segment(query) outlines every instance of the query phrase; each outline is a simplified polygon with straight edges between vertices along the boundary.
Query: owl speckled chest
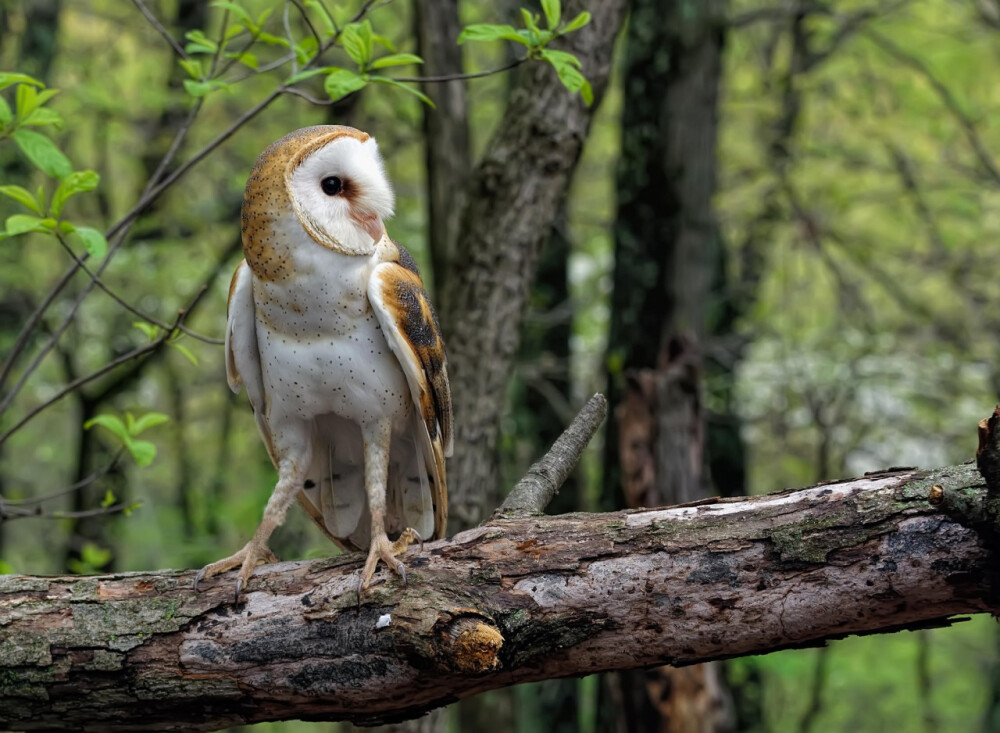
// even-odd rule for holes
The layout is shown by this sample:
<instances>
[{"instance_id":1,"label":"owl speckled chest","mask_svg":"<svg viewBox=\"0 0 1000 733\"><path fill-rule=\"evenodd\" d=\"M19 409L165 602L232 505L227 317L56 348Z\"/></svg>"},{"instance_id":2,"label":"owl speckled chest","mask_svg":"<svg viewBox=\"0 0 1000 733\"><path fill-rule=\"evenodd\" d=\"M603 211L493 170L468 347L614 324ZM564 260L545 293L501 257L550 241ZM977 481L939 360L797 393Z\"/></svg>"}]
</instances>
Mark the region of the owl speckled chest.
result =
<instances>
[{"instance_id":1,"label":"owl speckled chest","mask_svg":"<svg viewBox=\"0 0 1000 733\"><path fill-rule=\"evenodd\" d=\"M285 216L274 223L274 251L295 273L294 277L272 280L254 279L254 294L257 310L257 336L269 419L275 422L287 417L309 419L331 413L364 424L387 416L397 423L409 416L412 403L403 371L392 354L368 299L366 288L372 270L381 260L379 248L370 256L345 255L312 242L294 216ZM283 246L286 240L298 239L298 246Z\"/></svg>"}]
</instances>

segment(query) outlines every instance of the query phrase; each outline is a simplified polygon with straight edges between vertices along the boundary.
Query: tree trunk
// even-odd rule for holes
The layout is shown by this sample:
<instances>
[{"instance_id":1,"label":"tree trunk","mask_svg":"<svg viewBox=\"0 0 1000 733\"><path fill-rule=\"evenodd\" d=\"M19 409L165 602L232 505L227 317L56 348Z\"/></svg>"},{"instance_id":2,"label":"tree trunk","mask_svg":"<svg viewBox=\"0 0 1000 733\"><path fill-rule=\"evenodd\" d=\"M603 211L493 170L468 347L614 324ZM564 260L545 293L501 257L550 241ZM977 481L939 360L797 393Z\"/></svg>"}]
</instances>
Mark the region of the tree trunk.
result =
<instances>
[{"instance_id":1,"label":"tree trunk","mask_svg":"<svg viewBox=\"0 0 1000 733\"><path fill-rule=\"evenodd\" d=\"M422 90L435 104L434 109L422 104L426 171L427 214L428 218L427 239L432 265L435 294L439 309L445 308L443 299L449 292L446 282L456 257L455 251L466 182L473 165L469 130L465 80L422 84ZM423 58L422 75L439 76L462 73L463 67L462 48L455 43L461 30L457 0L418 0L414 4L414 23L419 55Z\"/></svg>"},{"instance_id":2,"label":"tree trunk","mask_svg":"<svg viewBox=\"0 0 1000 733\"><path fill-rule=\"evenodd\" d=\"M819 643L851 634L946 625L958 614L1000 610L1000 579L993 551L998 540L996 502L972 464L925 472L904 470L744 500L716 500L676 508L548 517L512 515L408 553L409 585L386 573L359 602L355 591L361 555L263 566L251 580L244 602L233 605L228 578L213 579L200 594L191 590L192 571L166 571L83 578L0 577L0 726L7 729L204 730L251 722L292 718L376 722L413 717L456 698L527 681L668 663L678 665Z\"/></svg>"},{"instance_id":3,"label":"tree trunk","mask_svg":"<svg viewBox=\"0 0 1000 733\"><path fill-rule=\"evenodd\" d=\"M507 382L518 347L521 323L541 244L548 237L586 138L594 109L566 91L549 65L533 62L523 67L496 133L469 182L467 203L459 229L459 244L442 299L441 322L447 345L456 427L456 454L449 464L450 512L452 527L477 525L498 501L500 492L497 452L500 419L504 406ZM615 37L624 17L626 0L591 3L592 23L567 37L565 49L576 54L593 86L596 101L601 99L609 76ZM562 15L571 18L584 8L580 0L566 2Z\"/></svg>"},{"instance_id":4,"label":"tree trunk","mask_svg":"<svg viewBox=\"0 0 1000 733\"><path fill-rule=\"evenodd\" d=\"M683 0L633 0L627 43L621 158L618 173L618 202L613 307L609 350L624 370L611 375L611 400L623 394L622 376L626 377L624 400L606 447L608 487L616 486L613 477L619 474L626 507L681 503L711 495L706 466L700 346L710 331L713 302L718 299L717 265L722 249L712 201L716 188L716 151L719 85L723 44L723 0L694 3ZM684 732L727 730L730 725L724 686L718 666L680 671L667 668L622 674L619 730Z\"/></svg>"}]
</instances>

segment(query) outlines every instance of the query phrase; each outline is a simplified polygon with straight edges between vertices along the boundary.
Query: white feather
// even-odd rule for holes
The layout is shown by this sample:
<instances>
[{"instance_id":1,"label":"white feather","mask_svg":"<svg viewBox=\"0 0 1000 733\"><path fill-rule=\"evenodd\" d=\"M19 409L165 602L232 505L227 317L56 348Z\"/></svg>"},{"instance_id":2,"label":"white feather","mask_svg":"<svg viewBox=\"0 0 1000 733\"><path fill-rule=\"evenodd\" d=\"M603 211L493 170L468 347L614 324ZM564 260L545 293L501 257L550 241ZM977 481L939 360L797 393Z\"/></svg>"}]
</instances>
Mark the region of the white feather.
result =
<instances>
[{"instance_id":1,"label":"white feather","mask_svg":"<svg viewBox=\"0 0 1000 733\"><path fill-rule=\"evenodd\" d=\"M326 177L337 176L358 193L354 204L361 212L373 214L383 220L393 215L394 195L385 173L383 163L373 137L362 143L354 137L339 137L306 157L291 174L288 179L290 199L297 215L322 236L349 253L361 255L373 253L377 242L349 216L351 201L345 195L329 196L322 191L321 183Z\"/></svg>"}]
</instances>

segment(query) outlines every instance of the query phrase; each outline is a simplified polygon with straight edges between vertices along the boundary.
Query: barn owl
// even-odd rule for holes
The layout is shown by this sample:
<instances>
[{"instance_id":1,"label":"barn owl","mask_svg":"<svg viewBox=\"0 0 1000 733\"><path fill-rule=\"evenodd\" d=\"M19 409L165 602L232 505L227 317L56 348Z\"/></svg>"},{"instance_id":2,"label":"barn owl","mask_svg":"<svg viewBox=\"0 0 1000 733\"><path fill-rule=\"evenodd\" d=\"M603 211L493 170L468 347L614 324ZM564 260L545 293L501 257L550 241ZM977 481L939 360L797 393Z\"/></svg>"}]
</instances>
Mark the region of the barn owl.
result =
<instances>
[{"instance_id":1,"label":"barn owl","mask_svg":"<svg viewBox=\"0 0 1000 733\"><path fill-rule=\"evenodd\" d=\"M230 286L225 347L227 379L234 392L245 387L262 439L279 476L254 537L238 553L202 568L194 583L237 567L236 599L259 563L275 561L267 542L296 498L325 533L342 549L367 549L368 556L359 580L359 596L369 585L380 558L406 580L405 567L398 558L412 541L444 536L447 514L445 460L452 448L452 409L444 349L437 322L412 256L387 236L383 220L392 214L394 199L374 138L363 132L344 126L316 126L298 130L272 144L260 155L247 182L242 209L242 236L245 258L237 267Z\"/></svg>"}]
</instances>

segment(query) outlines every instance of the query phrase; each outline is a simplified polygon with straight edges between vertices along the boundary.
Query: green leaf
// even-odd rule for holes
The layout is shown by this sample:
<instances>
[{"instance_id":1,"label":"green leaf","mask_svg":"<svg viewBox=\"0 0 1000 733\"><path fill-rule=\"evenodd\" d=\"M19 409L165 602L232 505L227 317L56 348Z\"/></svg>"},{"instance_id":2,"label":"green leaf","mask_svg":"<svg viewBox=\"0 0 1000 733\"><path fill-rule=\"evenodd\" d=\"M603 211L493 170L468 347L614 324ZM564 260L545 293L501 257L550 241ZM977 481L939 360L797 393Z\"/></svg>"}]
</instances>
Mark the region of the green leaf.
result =
<instances>
[{"instance_id":1,"label":"green leaf","mask_svg":"<svg viewBox=\"0 0 1000 733\"><path fill-rule=\"evenodd\" d=\"M336 100L361 89L366 85L367 81L361 76L353 72L346 69L334 69L327 77L324 83L324 88L331 100Z\"/></svg>"},{"instance_id":2,"label":"green leaf","mask_svg":"<svg viewBox=\"0 0 1000 733\"><path fill-rule=\"evenodd\" d=\"M547 24L549 29L554 29L558 26L561 16L561 5L560 0L541 0L541 5L546 18Z\"/></svg>"},{"instance_id":3,"label":"green leaf","mask_svg":"<svg viewBox=\"0 0 1000 733\"><path fill-rule=\"evenodd\" d=\"M44 84L40 81L35 79L27 74L10 72L0 72L0 91L15 84L19 84L30 85L44 88Z\"/></svg>"},{"instance_id":4,"label":"green leaf","mask_svg":"<svg viewBox=\"0 0 1000 733\"><path fill-rule=\"evenodd\" d=\"M308 78L321 74L329 73L336 68L334 67L323 67L319 68L305 70L295 74L286 81L286 85L292 85Z\"/></svg>"},{"instance_id":5,"label":"green leaf","mask_svg":"<svg viewBox=\"0 0 1000 733\"><path fill-rule=\"evenodd\" d=\"M254 32L257 28L248 12L237 4L233 2L226 2L222 0L217 0L211 3L212 6L231 11L237 18Z\"/></svg>"},{"instance_id":6,"label":"green leaf","mask_svg":"<svg viewBox=\"0 0 1000 733\"><path fill-rule=\"evenodd\" d=\"M582 11L562 29L561 33L568 33L579 29L587 25L591 19L591 14L587 11Z\"/></svg>"},{"instance_id":7,"label":"green leaf","mask_svg":"<svg viewBox=\"0 0 1000 733\"><path fill-rule=\"evenodd\" d=\"M36 213L40 215L45 213L35 198L28 190L16 185L0 186L0 195L13 199Z\"/></svg>"},{"instance_id":8,"label":"green leaf","mask_svg":"<svg viewBox=\"0 0 1000 733\"><path fill-rule=\"evenodd\" d=\"M182 82L186 90L192 97L203 97L216 90L221 89L228 89L229 84L221 80L196 81L191 79L186 79Z\"/></svg>"},{"instance_id":9,"label":"green leaf","mask_svg":"<svg viewBox=\"0 0 1000 733\"><path fill-rule=\"evenodd\" d=\"M584 77L579 68L579 61L571 54L546 49L541 52L541 57L550 63L555 69L560 80L569 91L574 93L579 92L583 100L589 107L593 102L593 93L589 81Z\"/></svg>"},{"instance_id":10,"label":"green leaf","mask_svg":"<svg viewBox=\"0 0 1000 733\"><path fill-rule=\"evenodd\" d=\"M7 562L3 560L0 560L0 575L15 574L15 571L12 565Z\"/></svg>"},{"instance_id":11,"label":"green leaf","mask_svg":"<svg viewBox=\"0 0 1000 733\"><path fill-rule=\"evenodd\" d=\"M34 232L45 232L46 229L39 217L23 214L16 214L7 218L5 226L7 236L13 236L25 233Z\"/></svg>"},{"instance_id":12,"label":"green leaf","mask_svg":"<svg viewBox=\"0 0 1000 733\"><path fill-rule=\"evenodd\" d=\"M313 10L319 17L323 26L323 31L325 35L330 36L335 35L336 31L335 23L323 4L317 0L305 0L304 4L306 8Z\"/></svg>"},{"instance_id":13,"label":"green leaf","mask_svg":"<svg viewBox=\"0 0 1000 733\"><path fill-rule=\"evenodd\" d=\"M261 32L257 35L257 39L269 45L275 45L282 46L286 48L290 48L290 44L288 40L266 32Z\"/></svg>"},{"instance_id":14,"label":"green leaf","mask_svg":"<svg viewBox=\"0 0 1000 733\"><path fill-rule=\"evenodd\" d=\"M535 31L540 30L537 24L538 17L525 8L521 8L520 10L525 27L529 30L533 30Z\"/></svg>"},{"instance_id":15,"label":"green leaf","mask_svg":"<svg viewBox=\"0 0 1000 733\"><path fill-rule=\"evenodd\" d=\"M526 45L530 45L527 39L521 36L513 26L508 25L474 24L464 28L456 41L460 45L468 41L482 41L511 40Z\"/></svg>"},{"instance_id":16,"label":"green leaf","mask_svg":"<svg viewBox=\"0 0 1000 733\"><path fill-rule=\"evenodd\" d=\"M577 69L582 69L581 63L575 55L567 52L550 49L546 49L541 52L541 57L550 62L555 67L566 65L571 66Z\"/></svg>"},{"instance_id":17,"label":"green leaf","mask_svg":"<svg viewBox=\"0 0 1000 733\"><path fill-rule=\"evenodd\" d=\"M200 61L196 59L182 59L178 63L192 79L199 80L202 78L203 74L202 67Z\"/></svg>"},{"instance_id":18,"label":"green leaf","mask_svg":"<svg viewBox=\"0 0 1000 733\"><path fill-rule=\"evenodd\" d=\"M90 169L71 173L61 181L53 197L51 205L51 216L58 218L66 201L74 194L94 190L98 185L100 178L98 174Z\"/></svg>"},{"instance_id":19,"label":"green leaf","mask_svg":"<svg viewBox=\"0 0 1000 733\"><path fill-rule=\"evenodd\" d=\"M171 340L166 343L171 347L175 349L188 359L193 365L197 366L198 362L197 357L184 345Z\"/></svg>"},{"instance_id":20,"label":"green leaf","mask_svg":"<svg viewBox=\"0 0 1000 733\"><path fill-rule=\"evenodd\" d=\"M388 77L378 76L370 76L371 81L395 87L406 91L413 95L432 108L435 108L434 102L417 88Z\"/></svg>"},{"instance_id":21,"label":"green leaf","mask_svg":"<svg viewBox=\"0 0 1000 733\"><path fill-rule=\"evenodd\" d=\"M401 53L399 54L394 54L383 57L376 60L372 63L370 68L377 69L415 64L423 64L422 58L413 54Z\"/></svg>"},{"instance_id":22,"label":"green leaf","mask_svg":"<svg viewBox=\"0 0 1000 733\"><path fill-rule=\"evenodd\" d=\"M395 54L396 49L393 43L387 38L383 36L373 33L372 37L372 41L382 46L387 50Z\"/></svg>"},{"instance_id":23,"label":"green leaf","mask_svg":"<svg viewBox=\"0 0 1000 733\"><path fill-rule=\"evenodd\" d=\"M227 53L226 56L233 59L246 66L255 70L259 69L259 62L257 56L250 52L246 52L238 53L235 52L231 53Z\"/></svg>"},{"instance_id":24,"label":"green leaf","mask_svg":"<svg viewBox=\"0 0 1000 733\"><path fill-rule=\"evenodd\" d=\"M158 336L159 328L155 325L140 321L132 322L132 326L142 331L151 343Z\"/></svg>"},{"instance_id":25,"label":"green leaf","mask_svg":"<svg viewBox=\"0 0 1000 733\"><path fill-rule=\"evenodd\" d=\"M72 173L72 165L69 160L56 146L49 138L37 132L21 128L14 131L11 136L20 149L31 162L48 175L60 179Z\"/></svg>"},{"instance_id":26,"label":"green leaf","mask_svg":"<svg viewBox=\"0 0 1000 733\"><path fill-rule=\"evenodd\" d=\"M273 11L273 7L271 8L266 8L257 16L256 23L258 27L263 27L267 20L270 16Z\"/></svg>"},{"instance_id":27,"label":"green leaf","mask_svg":"<svg viewBox=\"0 0 1000 733\"><path fill-rule=\"evenodd\" d=\"M16 94L15 98L17 113L19 117L23 118L29 115L34 110L37 105L37 92L34 87L27 85L19 85L16 90Z\"/></svg>"},{"instance_id":28,"label":"green leaf","mask_svg":"<svg viewBox=\"0 0 1000 733\"><path fill-rule=\"evenodd\" d=\"M185 50L189 53L215 53L218 49L218 44L214 41L206 36L203 31L196 29L185 33L185 37L191 42L185 46Z\"/></svg>"},{"instance_id":29,"label":"green leaf","mask_svg":"<svg viewBox=\"0 0 1000 733\"><path fill-rule=\"evenodd\" d=\"M223 43L224 47L231 39L242 33L245 29L243 25L236 23L227 27L223 36Z\"/></svg>"},{"instance_id":30,"label":"green leaf","mask_svg":"<svg viewBox=\"0 0 1000 733\"><path fill-rule=\"evenodd\" d=\"M45 108L37 108L21 121L21 125L42 126L51 125L60 126L64 123L61 116L53 110Z\"/></svg>"},{"instance_id":31,"label":"green leaf","mask_svg":"<svg viewBox=\"0 0 1000 733\"><path fill-rule=\"evenodd\" d=\"M9 105L3 97L0 97L0 125L7 126L13 119L13 113Z\"/></svg>"},{"instance_id":32,"label":"green leaf","mask_svg":"<svg viewBox=\"0 0 1000 733\"><path fill-rule=\"evenodd\" d=\"M93 543L88 542L83 545L81 552L81 562L95 571L105 565L110 561L112 555L109 549L102 548Z\"/></svg>"},{"instance_id":33,"label":"green leaf","mask_svg":"<svg viewBox=\"0 0 1000 733\"><path fill-rule=\"evenodd\" d=\"M114 504L117 500L115 495L111 489L107 489L104 497L100 505L102 508L106 508Z\"/></svg>"},{"instance_id":34,"label":"green leaf","mask_svg":"<svg viewBox=\"0 0 1000 733\"><path fill-rule=\"evenodd\" d=\"M130 437L123 421L117 416L106 413L96 416L84 423L83 427L88 430L96 425L104 428L108 430L114 435L124 442Z\"/></svg>"},{"instance_id":35,"label":"green leaf","mask_svg":"<svg viewBox=\"0 0 1000 733\"><path fill-rule=\"evenodd\" d=\"M294 49L297 61L301 66L310 62L318 50L318 42L314 36L308 36L299 43L295 44Z\"/></svg>"},{"instance_id":36,"label":"green leaf","mask_svg":"<svg viewBox=\"0 0 1000 733\"><path fill-rule=\"evenodd\" d=\"M360 67L364 67L365 63L370 59L370 53L366 56L365 49L365 45L359 29L360 24L353 23L346 26L343 30L340 37L340 42L348 56Z\"/></svg>"},{"instance_id":37,"label":"green leaf","mask_svg":"<svg viewBox=\"0 0 1000 733\"><path fill-rule=\"evenodd\" d=\"M152 442L141 440L129 440L125 446L133 456L139 466L145 467L151 464L154 460L157 454L156 446Z\"/></svg>"},{"instance_id":38,"label":"green leaf","mask_svg":"<svg viewBox=\"0 0 1000 733\"><path fill-rule=\"evenodd\" d=\"M89 227L76 227L75 234L81 240L84 248L88 254L96 259L101 259L106 255L108 246L107 242L103 233L96 229Z\"/></svg>"},{"instance_id":39,"label":"green leaf","mask_svg":"<svg viewBox=\"0 0 1000 733\"><path fill-rule=\"evenodd\" d=\"M190 42L184 45L185 52L189 54L211 54L215 52L216 48L197 43Z\"/></svg>"},{"instance_id":40,"label":"green leaf","mask_svg":"<svg viewBox=\"0 0 1000 733\"><path fill-rule=\"evenodd\" d=\"M170 418L166 414L155 412L151 412L144 415L134 422L130 430L131 436L137 436L146 430L168 422Z\"/></svg>"}]
</instances>

